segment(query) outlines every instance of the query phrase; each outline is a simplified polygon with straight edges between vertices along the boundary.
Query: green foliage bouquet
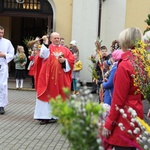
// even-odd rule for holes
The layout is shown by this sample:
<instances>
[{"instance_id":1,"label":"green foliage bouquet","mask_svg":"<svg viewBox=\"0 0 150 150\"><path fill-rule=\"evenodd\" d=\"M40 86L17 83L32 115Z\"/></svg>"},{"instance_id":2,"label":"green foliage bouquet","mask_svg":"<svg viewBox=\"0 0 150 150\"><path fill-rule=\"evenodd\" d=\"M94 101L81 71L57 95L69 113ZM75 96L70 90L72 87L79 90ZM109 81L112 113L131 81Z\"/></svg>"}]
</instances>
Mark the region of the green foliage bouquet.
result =
<instances>
[{"instance_id":1,"label":"green foliage bouquet","mask_svg":"<svg viewBox=\"0 0 150 150\"><path fill-rule=\"evenodd\" d=\"M81 95L77 96L74 95L64 101L61 96L57 96L56 99L53 99L50 101L52 106L52 114L59 117L59 122L62 126L61 133L66 136L69 141L71 145L71 150L103 150L103 148L101 145L101 140L99 136L100 127L98 123L100 116L102 116L104 111L102 106L100 105L96 102L94 102L93 97L90 93L90 89L89 91L85 85L83 89L84 90L80 90ZM69 95L69 91L66 89L64 89L65 93Z\"/></svg>"},{"instance_id":2,"label":"green foliage bouquet","mask_svg":"<svg viewBox=\"0 0 150 150\"><path fill-rule=\"evenodd\" d=\"M91 60L92 64L93 65L89 65L89 71L90 71L92 75L92 79L94 80L98 80L100 77L97 72L96 67L97 63L100 63L98 64L100 69L101 69L103 75L103 67L102 56L100 50L101 50L101 46L102 40L101 41L99 37L98 37L95 42L96 50L96 54L94 55L90 55L92 56L87 59ZM96 56L98 56L98 60L96 60Z\"/></svg>"}]
</instances>

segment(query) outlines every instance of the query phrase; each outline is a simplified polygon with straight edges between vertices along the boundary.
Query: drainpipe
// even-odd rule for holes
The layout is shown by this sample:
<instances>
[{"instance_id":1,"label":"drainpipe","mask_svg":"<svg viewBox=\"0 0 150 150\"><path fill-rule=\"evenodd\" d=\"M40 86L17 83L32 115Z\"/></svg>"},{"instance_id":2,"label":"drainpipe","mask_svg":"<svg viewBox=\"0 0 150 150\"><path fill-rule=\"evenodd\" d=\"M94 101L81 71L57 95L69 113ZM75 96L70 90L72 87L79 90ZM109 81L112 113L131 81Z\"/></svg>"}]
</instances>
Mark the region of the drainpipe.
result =
<instances>
[{"instance_id":1,"label":"drainpipe","mask_svg":"<svg viewBox=\"0 0 150 150\"><path fill-rule=\"evenodd\" d=\"M102 0L99 0L99 11L98 24L98 37L100 37L100 33L101 25L101 16L102 4Z\"/></svg>"}]
</instances>

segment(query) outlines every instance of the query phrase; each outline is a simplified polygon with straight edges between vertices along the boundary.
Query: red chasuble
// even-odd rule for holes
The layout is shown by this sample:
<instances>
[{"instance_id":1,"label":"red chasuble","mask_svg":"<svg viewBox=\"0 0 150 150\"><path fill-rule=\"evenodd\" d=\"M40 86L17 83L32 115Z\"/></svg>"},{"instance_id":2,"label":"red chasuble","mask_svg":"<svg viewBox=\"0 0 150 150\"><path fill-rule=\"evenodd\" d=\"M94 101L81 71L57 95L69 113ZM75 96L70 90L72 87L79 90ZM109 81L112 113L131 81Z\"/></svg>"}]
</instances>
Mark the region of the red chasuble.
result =
<instances>
[{"instance_id":1,"label":"red chasuble","mask_svg":"<svg viewBox=\"0 0 150 150\"><path fill-rule=\"evenodd\" d=\"M37 95L38 99L43 101L48 102L51 98L55 98L56 96L60 95L64 98L65 98L65 94L63 92L62 88L65 87L71 88L71 84L72 78L71 73L72 75L72 70L74 63L74 57L70 51L70 50L65 47L61 46L54 46L51 44L49 48L50 50L50 55L47 59L42 62L41 59L39 57L39 60L37 58L37 65L39 66L36 66L37 70L36 71L36 87ZM59 55L63 55L63 57L67 59L71 69L69 72L64 72L62 65L58 60ZM40 64L42 63L42 67ZM39 65L38 62L39 61Z\"/></svg>"}]
</instances>

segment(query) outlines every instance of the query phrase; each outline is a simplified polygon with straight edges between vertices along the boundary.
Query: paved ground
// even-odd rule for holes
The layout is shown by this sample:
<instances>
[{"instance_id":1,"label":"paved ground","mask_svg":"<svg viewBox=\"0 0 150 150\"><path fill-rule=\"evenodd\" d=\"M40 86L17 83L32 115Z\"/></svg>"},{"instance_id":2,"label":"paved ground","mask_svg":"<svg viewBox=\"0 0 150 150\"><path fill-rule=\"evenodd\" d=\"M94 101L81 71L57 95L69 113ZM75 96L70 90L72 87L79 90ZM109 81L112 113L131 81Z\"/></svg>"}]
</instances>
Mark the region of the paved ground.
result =
<instances>
[{"instance_id":1,"label":"paved ground","mask_svg":"<svg viewBox=\"0 0 150 150\"><path fill-rule=\"evenodd\" d=\"M24 82L23 89L21 90L25 90L30 91L35 90L31 88L31 77L30 79L29 77L25 79ZM16 82L14 78L12 77L8 79L8 88L12 90L12 89L16 90Z\"/></svg>"},{"instance_id":2,"label":"paved ground","mask_svg":"<svg viewBox=\"0 0 150 150\"><path fill-rule=\"evenodd\" d=\"M29 78L25 79L24 84L24 88L21 90L16 90L15 86L15 82L14 78L10 78L8 84L9 92L8 90L9 98L9 105L5 108L6 112L5 115L0 115L0 150L69 150L69 143L64 136L63 137L60 133L61 126L57 123L44 125L39 125L39 122L33 119L34 108L35 104L35 90L30 87L31 79ZM97 95L95 95L94 98L96 101L98 100Z\"/></svg>"},{"instance_id":3,"label":"paved ground","mask_svg":"<svg viewBox=\"0 0 150 150\"><path fill-rule=\"evenodd\" d=\"M31 87L30 83L30 79L26 79L24 83L24 89L22 90L16 90L15 87L15 80L13 79L9 79L9 85L8 83L9 91L9 105L5 108L6 112L5 115L0 115L0 150L69 150L69 144L65 137L62 136L59 131L61 127L58 123L51 124L45 125L39 125L39 122L33 119L34 108L35 104L35 90L32 90Z\"/></svg>"}]
</instances>

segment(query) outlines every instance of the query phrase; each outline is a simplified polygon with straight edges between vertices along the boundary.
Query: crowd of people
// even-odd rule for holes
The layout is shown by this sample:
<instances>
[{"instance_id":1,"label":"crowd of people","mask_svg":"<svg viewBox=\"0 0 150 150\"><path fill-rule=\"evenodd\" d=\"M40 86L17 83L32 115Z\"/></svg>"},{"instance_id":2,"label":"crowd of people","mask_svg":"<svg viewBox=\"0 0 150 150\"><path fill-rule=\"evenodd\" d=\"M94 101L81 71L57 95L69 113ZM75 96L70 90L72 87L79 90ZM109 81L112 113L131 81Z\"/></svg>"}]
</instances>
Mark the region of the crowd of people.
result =
<instances>
[{"instance_id":1,"label":"crowd of people","mask_svg":"<svg viewBox=\"0 0 150 150\"><path fill-rule=\"evenodd\" d=\"M101 46L100 49L101 60L96 60L97 52L90 57L96 59L95 69L99 77L97 80L93 79L92 82L92 89L91 93L97 93L99 96L99 102L109 105L109 111L104 124L103 135L105 137L107 145L111 146L117 150L136 150L136 147L132 146L130 142L127 143L124 139L120 140L121 135L131 141L135 141L135 137L128 135L124 132L121 132L117 122L122 122L126 128L130 128L129 124L125 120L116 109L116 104L121 109L125 109L125 106L132 107L136 112L138 117L145 120L149 124L150 110L150 106L145 99L145 102L141 93L135 94L137 87L135 87L132 75L134 73L134 69L129 58L131 56L131 52L137 39L142 40L146 43L150 42L147 36L150 36L150 32L143 36L139 28L133 27L122 31L119 36L119 40L113 40L109 55L106 46ZM63 91L63 87L67 87L74 92L72 94L80 94L78 84L80 80L80 72L82 69L82 62L79 58L79 50L77 46L77 42L73 39L70 43L70 49L65 44L65 40L56 32L52 32L50 36L44 35L42 38L36 37L36 39L29 44L32 49L30 56L28 58L30 61L28 68L28 75L30 75L32 79L32 88L35 88L36 92L36 101L34 115L34 119L38 120L41 125L57 122L57 116L53 116L51 106L49 102L52 98L56 98L60 94L65 101L66 96ZM0 25L0 72L1 76L0 83L1 90L0 91L0 115L5 113L4 107L8 104L7 88L8 70L8 63L13 60L15 64L15 70L16 88L23 88L23 83L26 76L26 72L25 70L27 62L27 56L25 55L23 46L18 45L16 54L14 54L14 48L9 40L3 38L4 32L4 28ZM149 51L149 45L145 48ZM101 61L103 66L101 68Z\"/></svg>"}]
</instances>

